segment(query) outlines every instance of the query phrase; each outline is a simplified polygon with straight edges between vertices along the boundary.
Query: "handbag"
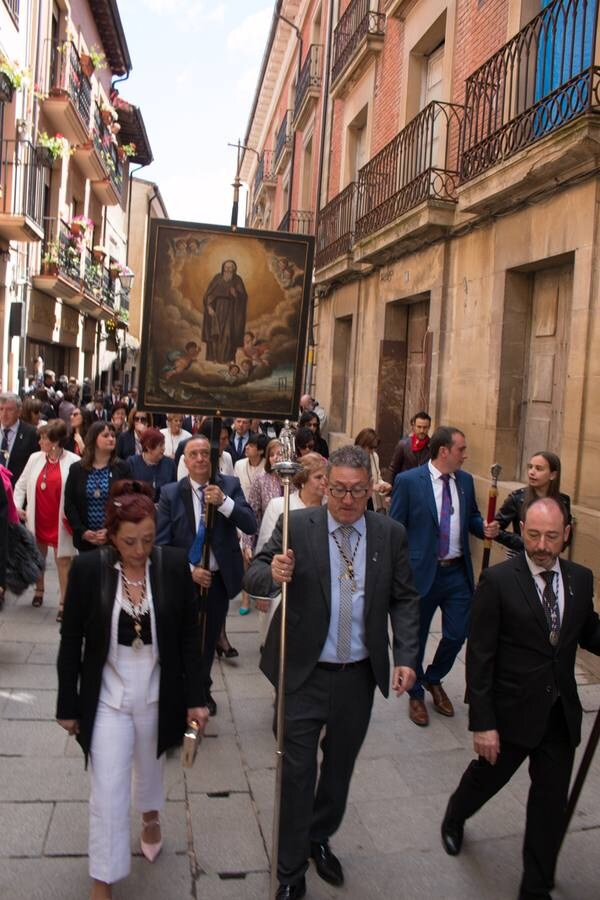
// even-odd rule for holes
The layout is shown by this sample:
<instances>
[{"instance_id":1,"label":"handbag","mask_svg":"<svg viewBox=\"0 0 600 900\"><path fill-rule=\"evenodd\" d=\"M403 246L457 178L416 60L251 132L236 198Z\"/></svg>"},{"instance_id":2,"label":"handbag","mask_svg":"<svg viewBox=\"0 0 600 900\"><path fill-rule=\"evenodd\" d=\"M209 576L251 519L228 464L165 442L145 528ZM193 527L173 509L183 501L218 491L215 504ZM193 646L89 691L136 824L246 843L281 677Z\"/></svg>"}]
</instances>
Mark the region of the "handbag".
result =
<instances>
[{"instance_id":1,"label":"handbag","mask_svg":"<svg viewBox=\"0 0 600 900\"><path fill-rule=\"evenodd\" d=\"M45 567L44 559L40 553L33 535L22 523L13 523L9 522L7 538L6 583L6 588L19 597L30 585L35 584Z\"/></svg>"},{"instance_id":2,"label":"handbag","mask_svg":"<svg viewBox=\"0 0 600 900\"><path fill-rule=\"evenodd\" d=\"M181 756L181 765L185 768L191 768L195 760L198 747L201 742L200 726L194 719L187 727L184 735Z\"/></svg>"}]
</instances>

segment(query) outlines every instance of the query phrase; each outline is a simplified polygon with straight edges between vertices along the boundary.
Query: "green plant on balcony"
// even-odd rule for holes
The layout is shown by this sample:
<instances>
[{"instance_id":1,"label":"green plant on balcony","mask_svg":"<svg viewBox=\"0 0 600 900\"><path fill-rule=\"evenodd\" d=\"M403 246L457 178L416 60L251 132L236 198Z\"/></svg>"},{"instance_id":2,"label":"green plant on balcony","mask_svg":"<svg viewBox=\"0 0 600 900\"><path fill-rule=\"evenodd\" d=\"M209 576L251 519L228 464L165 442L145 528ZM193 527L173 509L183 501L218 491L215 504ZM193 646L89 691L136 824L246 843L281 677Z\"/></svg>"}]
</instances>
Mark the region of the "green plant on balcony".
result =
<instances>
[{"instance_id":1,"label":"green plant on balcony","mask_svg":"<svg viewBox=\"0 0 600 900\"><path fill-rule=\"evenodd\" d=\"M125 144L118 145L117 152L120 160L123 161L128 158L133 157L137 151L136 144L132 142Z\"/></svg>"},{"instance_id":2,"label":"green plant on balcony","mask_svg":"<svg viewBox=\"0 0 600 900\"><path fill-rule=\"evenodd\" d=\"M60 257L60 252L59 243L56 241L51 241L46 244L41 260L41 274L48 275L57 274Z\"/></svg>"},{"instance_id":3,"label":"green plant on balcony","mask_svg":"<svg viewBox=\"0 0 600 900\"><path fill-rule=\"evenodd\" d=\"M0 55L0 73L4 74L8 79L14 90L16 90L23 86L27 86L31 80L30 74L28 70L21 67L19 63L15 61L11 61L4 55Z\"/></svg>"},{"instance_id":4,"label":"green plant on balcony","mask_svg":"<svg viewBox=\"0 0 600 900\"><path fill-rule=\"evenodd\" d=\"M105 69L107 65L105 53L99 49L97 45L92 45L88 52L88 54L93 65L97 69Z\"/></svg>"},{"instance_id":5,"label":"green plant on balcony","mask_svg":"<svg viewBox=\"0 0 600 900\"><path fill-rule=\"evenodd\" d=\"M47 132L43 131L38 133L38 146L45 148L53 160L66 158L75 151L71 148L66 137L59 133L49 136Z\"/></svg>"},{"instance_id":6,"label":"green plant on balcony","mask_svg":"<svg viewBox=\"0 0 600 900\"><path fill-rule=\"evenodd\" d=\"M128 322L129 320L129 311L126 309L120 308L119 311L119 319L123 322Z\"/></svg>"}]
</instances>

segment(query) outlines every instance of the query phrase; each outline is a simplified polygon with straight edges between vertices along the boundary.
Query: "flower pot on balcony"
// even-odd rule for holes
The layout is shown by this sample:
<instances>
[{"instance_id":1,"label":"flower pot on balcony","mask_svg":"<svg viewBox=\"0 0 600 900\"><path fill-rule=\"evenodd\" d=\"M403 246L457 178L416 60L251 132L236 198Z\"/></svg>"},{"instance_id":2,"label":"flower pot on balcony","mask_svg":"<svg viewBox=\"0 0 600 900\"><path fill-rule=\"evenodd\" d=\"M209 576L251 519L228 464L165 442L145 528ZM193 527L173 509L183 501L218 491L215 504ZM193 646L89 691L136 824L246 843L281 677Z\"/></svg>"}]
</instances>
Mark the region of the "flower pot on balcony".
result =
<instances>
[{"instance_id":1,"label":"flower pot on balcony","mask_svg":"<svg viewBox=\"0 0 600 900\"><path fill-rule=\"evenodd\" d=\"M71 235L75 237L82 237L85 233L85 229L82 223L76 222L72 222L69 227Z\"/></svg>"},{"instance_id":2,"label":"flower pot on balcony","mask_svg":"<svg viewBox=\"0 0 600 900\"><path fill-rule=\"evenodd\" d=\"M106 251L98 249L93 249L92 254L94 261L99 263L103 263L106 256Z\"/></svg>"},{"instance_id":3,"label":"flower pot on balcony","mask_svg":"<svg viewBox=\"0 0 600 900\"><path fill-rule=\"evenodd\" d=\"M119 275L122 267L118 264L110 264L109 267L109 272L112 279L116 279Z\"/></svg>"},{"instance_id":4,"label":"flower pot on balcony","mask_svg":"<svg viewBox=\"0 0 600 900\"><path fill-rule=\"evenodd\" d=\"M114 121L112 111L108 109L101 109L100 112L101 117L105 125L110 126L112 125Z\"/></svg>"},{"instance_id":5,"label":"flower pot on balcony","mask_svg":"<svg viewBox=\"0 0 600 900\"><path fill-rule=\"evenodd\" d=\"M42 262L40 272L41 275L57 277L58 273L58 262Z\"/></svg>"},{"instance_id":6,"label":"flower pot on balcony","mask_svg":"<svg viewBox=\"0 0 600 900\"><path fill-rule=\"evenodd\" d=\"M80 54L80 63L83 73L90 79L95 69L95 66L91 58L88 54Z\"/></svg>"},{"instance_id":7,"label":"flower pot on balcony","mask_svg":"<svg viewBox=\"0 0 600 900\"><path fill-rule=\"evenodd\" d=\"M49 148L42 146L37 146L35 149L35 155L37 164L44 167L53 167L55 159Z\"/></svg>"},{"instance_id":8,"label":"flower pot on balcony","mask_svg":"<svg viewBox=\"0 0 600 900\"><path fill-rule=\"evenodd\" d=\"M121 125L118 121L114 121L111 126L111 130L113 135L115 135L119 133L121 129Z\"/></svg>"}]
</instances>

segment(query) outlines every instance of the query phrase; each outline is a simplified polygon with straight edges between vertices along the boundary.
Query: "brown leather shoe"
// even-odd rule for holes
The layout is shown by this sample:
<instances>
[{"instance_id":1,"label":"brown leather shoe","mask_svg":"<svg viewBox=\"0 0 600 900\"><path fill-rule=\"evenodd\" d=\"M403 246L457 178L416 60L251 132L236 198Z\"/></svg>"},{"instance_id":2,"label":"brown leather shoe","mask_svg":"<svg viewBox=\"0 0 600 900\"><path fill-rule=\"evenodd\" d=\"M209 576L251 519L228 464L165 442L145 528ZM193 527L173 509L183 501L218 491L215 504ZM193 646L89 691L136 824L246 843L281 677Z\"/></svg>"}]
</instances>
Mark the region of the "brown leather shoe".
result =
<instances>
[{"instance_id":1,"label":"brown leather shoe","mask_svg":"<svg viewBox=\"0 0 600 900\"><path fill-rule=\"evenodd\" d=\"M424 684L425 689L431 694L433 702L434 708L441 714L448 717L454 717L454 709L452 704L441 684Z\"/></svg>"},{"instance_id":2,"label":"brown leather shoe","mask_svg":"<svg viewBox=\"0 0 600 900\"><path fill-rule=\"evenodd\" d=\"M427 709L423 700L415 698L409 698L409 717L412 722L421 727L426 727L429 723L429 718Z\"/></svg>"}]
</instances>

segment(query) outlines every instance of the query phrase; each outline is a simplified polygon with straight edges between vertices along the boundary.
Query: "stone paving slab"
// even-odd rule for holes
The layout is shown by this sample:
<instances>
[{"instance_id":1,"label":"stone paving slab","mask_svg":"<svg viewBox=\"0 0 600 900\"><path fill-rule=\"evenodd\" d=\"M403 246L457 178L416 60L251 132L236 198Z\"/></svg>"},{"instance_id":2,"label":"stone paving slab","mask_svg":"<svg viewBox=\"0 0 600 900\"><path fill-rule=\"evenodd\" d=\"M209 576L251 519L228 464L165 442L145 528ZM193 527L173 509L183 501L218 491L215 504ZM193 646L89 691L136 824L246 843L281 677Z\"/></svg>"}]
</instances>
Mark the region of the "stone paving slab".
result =
<instances>
[{"instance_id":1,"label":"stone paving slab","mask_svg":"<svg viewBox=\"0 0 600 900\"><path fill-rule=\"evenodd\" d=\"M230 794L227 798L211 797L195 794L190 797L190 805L196 853L199 865L207 872L212 873L266 870L268 865L264 844L256 820L255 810L249 794Z\"/></svg>"},{"instance_id":2,"label":"stone paving slab","mask_svg":"<svg viewBox=\"0 0 600 900\"><path fill-rule=\"evenodd\" d=\"M9 664L0 666L0 688L12 687L22 689L32 688L57 689L58 683L56 665Z\"/></svg>"},{"instance_id":3,"label":"stone paving slab","mask_svg":"<svg viewBox=\"0 0 600 900\"><path fill-rule=\"evenodd\" d=\"M56 690L27 689L23 690L17 688L9 690L6 705L2 714L4 719L47 720L55 721L56 711Z\"/></svg>"},{"instance_id":4,"label":"stone paving slab","mask_svg":"<svg viewBox=\"0 0 600 900\"><path fill-rule=\"evenodd\" d=\"M42 854L43 846L53 807L50 803L2 803L0 805L0 857L36 857ZM8 897L0 891L0 896Z\"/></svg>"},{"instance_id":5,"label":"stone paving slab","mask_svg":"<svg viewBox=\"0 0 600 900\"><path fill-rule=\"evenodd\" d=\"M0 799L11 801L44 801L87 800L89 796L89 775L84 772L83 759L55 758L49 760L39 758L3 758L0 767Z\"/></svg>"},{"instance_id":6,"label":"stone paving slab","mask_svg":"<svg viewBox=\"0 0 600 900\"><path fill-rule=\"evenodd\" d=\"M59 728L55 722L48 721L38 722L12 720L14 721L4 721L0 730L0 757L6 756L30 758L35 757L63 757L68 737L65 731Z\"/></svg>"},{"instance_id":7,"label":"stone paving slab","mask_svg":"<svg viewBox=\"0 0 600 900\"><path fill-rule=\"evenodd\" d=\"M32 650L34 646L32 643L19 643L0 641L0 668L12 664L27 662ZM56 656L56 650L54 647L54 656Z\"/></svg>"}]
</instances>

